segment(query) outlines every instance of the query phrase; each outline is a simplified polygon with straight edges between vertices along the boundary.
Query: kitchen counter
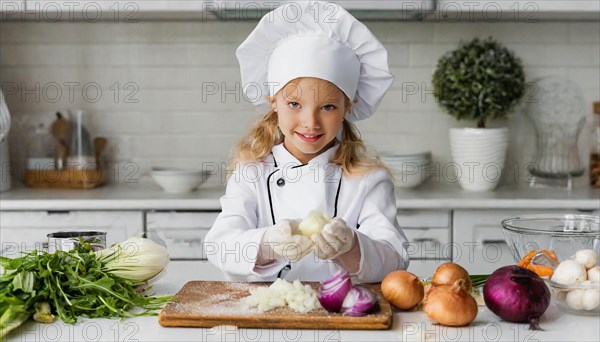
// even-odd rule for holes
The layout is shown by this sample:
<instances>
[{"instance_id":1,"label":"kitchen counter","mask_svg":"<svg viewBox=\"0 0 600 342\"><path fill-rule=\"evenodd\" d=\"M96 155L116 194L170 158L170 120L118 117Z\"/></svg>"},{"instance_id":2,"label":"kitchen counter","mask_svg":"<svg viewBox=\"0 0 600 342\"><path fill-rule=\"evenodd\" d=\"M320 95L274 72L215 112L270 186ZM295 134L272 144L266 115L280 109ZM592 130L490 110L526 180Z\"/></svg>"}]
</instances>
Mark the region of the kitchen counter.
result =
<instances>
[{"instance_id":1,"label":"kitchen counter","mask_svg":"<svg viewBox=\"0 0 600 342\"><path fill-rule=\"evenodd\" d=\"M600 340L600 317L576 316L562 313L552 304L542 317L541 326L545 331L529 331L527 325L504 322L484 307L479 307L478 317L470 326L458 328L446 327L432 324L423 312L395 312L392 330L382 331L286 330L268 329L239 329L229 326L216 327L211 329L191 328L164 328L159 325L157 317L137 317L120 320L100 319L82 319L75 325L68 325L58 321L49 325L29 321L11 333L6 341L193 341L374 341L596 341ZM169 264L166 274L155 285L156 294L174 294L189 280L223 280L222 274L209 263L200 261L177 261Z\"/></svg>"},{"instance_id":2,"label":"kitchen counter","mask_svg":"<svg viewBox=\"0 0 600 342\"><path fill-rule=\"evenodd\" d=\"M172 194L164 192L155 184L150 181L142 181L138 183L109 185L95 189L84 190L40 189L17 187L0 195L0 210L195 210L220 211L220 197L224 194L225 188L223 184L217 182L203 184L198 191L182 194ZM585 188L569 190L550 188L533 188L510 186L501 187L494 191L484 192L468 192L463 190L456 184L430 182L413 189L396 189L397 206L402 209L499 209L504 208L561 209L600 210L600 189Z\"/></svg>"}]
</instances>

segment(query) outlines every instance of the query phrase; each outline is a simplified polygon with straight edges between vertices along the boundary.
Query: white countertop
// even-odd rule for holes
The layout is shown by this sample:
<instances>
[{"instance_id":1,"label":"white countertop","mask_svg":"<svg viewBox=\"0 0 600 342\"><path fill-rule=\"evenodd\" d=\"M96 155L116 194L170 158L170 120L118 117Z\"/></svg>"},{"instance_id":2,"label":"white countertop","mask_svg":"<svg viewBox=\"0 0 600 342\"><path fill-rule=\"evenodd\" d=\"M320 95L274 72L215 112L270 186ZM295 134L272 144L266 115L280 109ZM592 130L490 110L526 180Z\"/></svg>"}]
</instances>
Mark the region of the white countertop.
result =
<instances>
[{"instance_id":1,"label":"white countertop","mask_svg":"<svg viewBox=\"0 0 600 342\"><path fill-rule=\"evenodd\" d=\"M366 341L596 341L600 340L600 317L576 316L562 313L552 304L542 317L541 326L545 331L529 331L527 325L504 322L484 307L480 307L476 320L468 327L454 328L432 324L423 312L395 312L392 330L382 331L308 330L246 329L237 329L230 327L218 327L210 329L192 328L166 328L159 325L157 317L139 317L120 320L98 319L82 319L75 325L69 325L59 321L48 325L32 321L28 321L9 335L7 342L26 341L217 341ZM200 261L170 262L166 275L155 284L156 294L175 294L188 280L223 280L221 273L209 263Z\"/></svg>"},{"instance_id":2,"label":"white countertop","mask_svg":"<svg viewBox=\"0 0 600 342\"><path fill-rule=\"evenodd\" d=\"M204 184L197 191L183 194L170 194L163 191L151 181L141 181L140 183L120 184L113 184L95 189L84 190L38 189L16 187L8 192L0 193L0 210L197 210L220 211L220 198L225 192L224 183L215 182ZM528 188L524 186L503 186L494 191L484 192L468 192L461 189L458 184L428 182L422 186L412 189L396 189L397 207L404 209L502 209L520 208L543 209L568 209L595 210L600 209L600 189L583 188L570 190L551 188Z\"/></svg>"}]
</instances>

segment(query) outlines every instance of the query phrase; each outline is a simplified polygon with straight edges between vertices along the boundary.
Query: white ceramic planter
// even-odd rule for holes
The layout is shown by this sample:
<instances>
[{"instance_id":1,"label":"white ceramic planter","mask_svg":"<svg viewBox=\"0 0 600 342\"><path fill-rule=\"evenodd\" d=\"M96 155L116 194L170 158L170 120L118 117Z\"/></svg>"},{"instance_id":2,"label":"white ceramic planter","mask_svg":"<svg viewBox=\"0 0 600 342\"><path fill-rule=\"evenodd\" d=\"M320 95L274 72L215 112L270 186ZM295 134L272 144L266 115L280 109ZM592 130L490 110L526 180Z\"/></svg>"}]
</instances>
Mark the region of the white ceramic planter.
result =
<instances>
[{"instance_id":1,"label":"white ceramic planter","mask_svg":"<svg viewBox=\"0 0 600 342\"><path fill-rule=\"evenodd\" d=\"M508 142L508 128L450 128L450 147L456 173L456 177L463 189L470 191L484 191L493 190L498 184L504 167Z\"/></svg>"}]
</instances>

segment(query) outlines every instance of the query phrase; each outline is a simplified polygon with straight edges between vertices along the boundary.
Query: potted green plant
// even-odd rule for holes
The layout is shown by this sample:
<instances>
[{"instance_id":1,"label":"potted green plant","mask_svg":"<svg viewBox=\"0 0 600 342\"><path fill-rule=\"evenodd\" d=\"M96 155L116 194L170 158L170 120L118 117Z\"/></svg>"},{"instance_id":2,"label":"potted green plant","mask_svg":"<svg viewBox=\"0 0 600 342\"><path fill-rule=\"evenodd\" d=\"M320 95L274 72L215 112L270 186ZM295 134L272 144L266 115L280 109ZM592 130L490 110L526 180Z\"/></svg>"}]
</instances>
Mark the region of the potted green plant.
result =
<instances>
[{"instance_id":1,"label":"potted green plant","mask_svg":"<svg viewBox=\"0 0 600 342\"><path fill-rule=\"evenodd\" d=\"M525 86L525 77L521 61L513 53L490 37L484 40L476 38L459 44L458 48L443 55L439 60L433 75L434 96L444 110L458 120L466 120L476 122L478 128L450 128L450 144L453 161L458 165L458 181L465 190L481 191L494 189L498 184L504 164L508 142L508 131L506 127L496 128L485 128L490 119L505 119L524 94Z\"/></svg>"}]
</instances>

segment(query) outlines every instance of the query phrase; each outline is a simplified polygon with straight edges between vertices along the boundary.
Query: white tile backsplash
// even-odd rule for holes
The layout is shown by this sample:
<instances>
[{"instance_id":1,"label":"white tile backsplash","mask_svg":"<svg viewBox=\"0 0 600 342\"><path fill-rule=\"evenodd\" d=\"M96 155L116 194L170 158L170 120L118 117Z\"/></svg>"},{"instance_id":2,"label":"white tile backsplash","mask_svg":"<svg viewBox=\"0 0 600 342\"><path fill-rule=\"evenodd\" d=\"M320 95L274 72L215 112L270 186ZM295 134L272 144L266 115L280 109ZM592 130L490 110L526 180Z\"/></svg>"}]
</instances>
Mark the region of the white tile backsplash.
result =
<instances>
[{"instance_id":1,"label":"white tile backsplash","mask_svg":"<svg viewBox=\"0 0 600 342\"><path fill-rule=\"evenodd\" d=\"M153 166L199 167L205 163L221 163L227 160L230 149L260 113L241 95L240 78L235 50L256 24L245 22L159 22L128 23L65 23L3 22L0 31L0 81L6 93L15 128L11 132L13 160L22 163L26 154L25 144L20 137L38 122L51 122L54 111L80 107L91 115L90 128L93 134L107 136L110 141L107 153L108 159L123 168L136 165L140 175ZM393 87L381 103L379 112L372 118L358 124L364 139L375 151L403 153L431 150L436 161L449 162L448 128L473 125L466 122L458 122L440 109L432 95L431 75L440 56L457 45L460 40L492 36L512 49L523 61L528 80L551 75L568 76L580 85L586 97L586 105L591 114L591 101L600 100L600 24L588 22L493 23L365 22L388 49L389 64L395 77ZM533 128L518 110L506 123L511 129L511 143L509 147L509 162L527 162L533 152ZM101 88L102 94L96 99L96 90Z\"/></svg>"},{"instance_id":2,"label":"white tile backsplash","mask_svg":"<svg viewBox=\"0 0 600 342\"><path fill-rule=\"evenodd\" d=\"M574 24L569 25L569 41L579 43L593 43L597 44L600 40L600 22L588 22L584 23L580 23Z\"/></svg>"},{"instance_id":3,"label":"white tile backsplash","mask_svg":"<svg viewBox=\"0 0 600 342\"><path fill-rule=\"evenodd\" d=\"M524 43L553 43L559 41L567 41L569 34L569 23L544 22L532 24L522 23L513 23L509 24L495 23L468 23L458 22L452 23L435 25L434 43L453 43L462 40L468 40L475 37L484 38L491 36L498 40L503 42Z\"/></svg>"},{"instance_id":4,"label":"white tile backsplash","mask_svg":"<svg viewBox=\"0 0 600 342\"><path fill-rule=\"evenodd\" d=\"M596 51L600 48L599 44L536 44L538 43L524 44L520 43L518 44L506 44L509 48L514 50L515 54L521 58L524 66L544 66L567 67L598 66L597 54Z\"/></svg>"}]
</instances>

